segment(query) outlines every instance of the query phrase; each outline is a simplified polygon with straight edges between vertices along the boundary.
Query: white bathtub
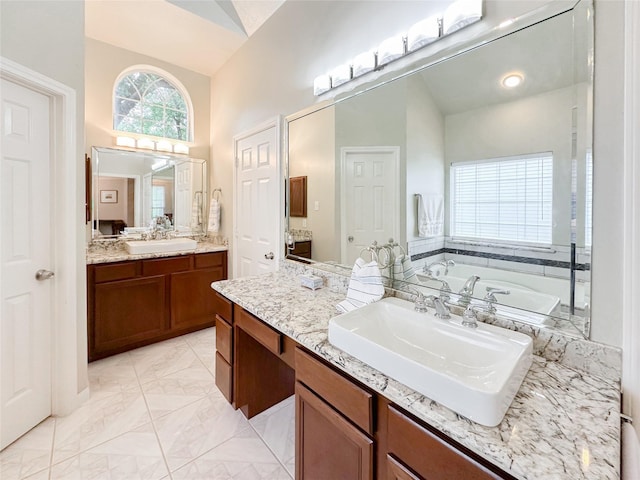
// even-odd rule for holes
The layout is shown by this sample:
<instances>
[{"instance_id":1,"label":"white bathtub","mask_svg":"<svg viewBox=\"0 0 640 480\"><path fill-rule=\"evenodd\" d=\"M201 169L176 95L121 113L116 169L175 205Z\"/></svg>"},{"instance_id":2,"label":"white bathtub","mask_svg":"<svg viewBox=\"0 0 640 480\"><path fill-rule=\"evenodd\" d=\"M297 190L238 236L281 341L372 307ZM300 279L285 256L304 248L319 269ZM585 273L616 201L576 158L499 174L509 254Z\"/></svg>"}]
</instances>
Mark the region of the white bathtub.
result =
<instances>
[{"instance_id":1,"label":"white bathtub","mask_svg":"<svg viewBox=\"0 0 640 480\"><path fill-rule=\"evenodd\" d=\"M495 295L499 303L496 306L497 314L520 321L537 324L550 324L555 323L549 316L559 313L562 300L560 296L549 292L552 286L543 284L545 277L478 266L456 264L448 269L448 274L444 274L444 267L436 266L432 268L436 278L446 281L454 294L461 290L467 279L473 275L477 275L481 278L475 283L473 303L482 304L488 288L498 288L508 290L508 295ZM419 273L418 277L425 286L433 288L440 288L442 283L431 280ZM562 282L562 287L568 289L568 280L552 279ZM458 295L452 295L453 300L457 299Z\"/></svg>"}]
</instances>

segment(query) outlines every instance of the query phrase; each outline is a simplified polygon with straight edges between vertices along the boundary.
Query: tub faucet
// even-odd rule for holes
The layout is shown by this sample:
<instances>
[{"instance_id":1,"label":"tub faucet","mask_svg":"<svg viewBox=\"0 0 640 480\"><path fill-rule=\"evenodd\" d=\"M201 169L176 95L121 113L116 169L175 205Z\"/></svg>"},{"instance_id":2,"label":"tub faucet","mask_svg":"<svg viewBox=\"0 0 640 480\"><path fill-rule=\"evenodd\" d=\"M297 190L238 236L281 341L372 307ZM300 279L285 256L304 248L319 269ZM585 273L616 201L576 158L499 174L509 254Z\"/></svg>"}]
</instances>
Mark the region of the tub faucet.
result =
<instances>
[{"instance_id":1,"label":"tub faucet","mask_svg":"<svg viewBox=\"0 0 640 480\"><path fill-rule=\"evenodd\" d=\"M472 275L472 276L468 278L462 288L458 293L460 294L459 305L465 306L469 304L474 291L475 285L478 280L480 280L480 277L476 275Z\"/></svg>"},{"instance_id":2,"label":"tub faucet","mask_svg":"<svg viewBox=\"0 0 640 480\"><path fill-rule=\"evenodd\" d=\"M496 312L495 303L498 301L495 295L499 294L504 295L509 295L510 291L505 289L492 287L486 287L487 294L485 295L484 300L486 303L487 312L492 314Z\"/></svg>"},{"instance_id":3,"label":"tub faucet","mask_svg":"<svg viewBox=\"0 0 640 480\"><path fill-rule=\"evenodd\" d=\"M426 263L423 268L423 272L433 278L434 274L432 268L436 266L440 266L444 267L444 275L448 275L448 268L455 266L455 262L452 260L443 260L439 261L433 262L428 265Z\"/></svg>"},{"instance_id":4,"label":"tub faucet","mask_svg":"<svg viewBox=\"0 0 640 480\"><path fill-rule=\"evenodd\" d=\"M450 301L450 295L449 295L452 291L449 285L445 280L434 277L429 273L425 275L427 279L435 281L441 283L440 294L439 298L444 302Z\"/></svg>"}]
</instances>

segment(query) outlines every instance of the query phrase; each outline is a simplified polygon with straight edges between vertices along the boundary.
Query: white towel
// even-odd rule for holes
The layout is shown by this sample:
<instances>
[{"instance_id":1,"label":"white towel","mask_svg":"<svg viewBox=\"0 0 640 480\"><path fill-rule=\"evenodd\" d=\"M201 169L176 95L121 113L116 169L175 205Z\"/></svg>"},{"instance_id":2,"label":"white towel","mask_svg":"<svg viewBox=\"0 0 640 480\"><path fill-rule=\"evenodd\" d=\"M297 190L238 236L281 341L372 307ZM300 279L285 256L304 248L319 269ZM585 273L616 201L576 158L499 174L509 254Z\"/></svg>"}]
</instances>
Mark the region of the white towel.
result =
<instances>
[{"instance_id":1,"label":"white towel","mask_svg":"<svg viewBox=\"0 0 640 480\"><path fill-rule=\"evenodd\" d=\"M383 296L385 291L383 285L380 271L376 261L367 263L362 258L358 258L355 262L352 271L346 299L336 305L337 310L344 313L358 308L370 303L380 300Z\"/></svg>"},{"instance_id":2,"label":"white towel","mask_svg":"<svg viewBox=\"0 0 640 480\"><path fill-rule=\"evenodd\" d=\"M393 269L393 278L396 280L400 280L409 282L414 283L421 283L418 278L414 270L412 265L411 258L407 255L401 254L395 258Z\"/></svg>"},{"instance_id":3,"label":"white towel","mask_svg":"<svg viewBox=\"0 0 640 480\"><path fill-rule=\"evenodd\" d=\"M208 227L207 231L210 233L215 233L219 231L220 225L220 216L221 210L220 203L214 198L212 198L210 203L208 223Z\"/></svg>"},{"instance_id":4,"label":"white towel","mask_svg":"<svg viewBox=\"0 0 640 480\"><path fill-rule=\"evenodd\" d=\"M418 199L417 220L419 237L427 238L444 235L444 197L441 195L431 195L425 196L417 194Z\"/></svg>"},{"instance_id":5,"label":"white towel","mask_svg":"<svg viewBox=\"0 0 640 480\"><path fill-rule=\"evenodd\" d=\"M202 224L202 192L195 192L192 203L191 222L191 229L195 230L199 229Z\"/></svg>"}]
</instances>

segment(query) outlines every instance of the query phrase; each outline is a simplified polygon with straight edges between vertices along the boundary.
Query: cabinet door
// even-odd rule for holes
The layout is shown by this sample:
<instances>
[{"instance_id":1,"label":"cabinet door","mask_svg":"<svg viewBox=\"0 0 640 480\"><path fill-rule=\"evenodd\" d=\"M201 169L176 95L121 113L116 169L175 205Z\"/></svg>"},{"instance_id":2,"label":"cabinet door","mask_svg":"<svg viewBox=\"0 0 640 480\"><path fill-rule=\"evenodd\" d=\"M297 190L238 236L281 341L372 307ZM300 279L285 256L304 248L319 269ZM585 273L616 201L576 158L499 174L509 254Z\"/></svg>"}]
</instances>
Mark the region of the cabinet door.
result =
<instances>
[{"instance_id":1,"label":"cabinet door","mask_svg":"<svg viewBox=\"0 0 640 480\"><path fill-rule=\"evenodd\" d=\"M392 456L387 454L387 480L422 480L421 478L412 472L404 465L399 461Z\"/></svg>"},{"instance_id":2,"label":"cabinet door","mask_svg":"<svg viewBox=\"0 0 640 480\"><path fill-rule=\"evenodd\" d=\"M215 293L211 288L211 283L225 278L222 266L208 269L195 270L171 274L171 328L177 330L185 330L190 328L214 324L215 320L216 306Z\"/></svg>"},{"instance_id":3,"label":"cabinet door","mask_svg":"<svg viewBox=\"0 0 640 480\"><path fill-rule=\"evenodd\" d=\"M137 344L153 338L161 334L166 330L167 322L165 303L165 276L154 276L150 277L111 282L107 282L95 285L95 299L93 305L93 337L89 355L91 359L126 350L129 346Z\"/></svg>"},{"instance_id":4,"label":"cabinet door","mask_svg":"<svg viewBox=\"0 0 640 480\"><path fill-rule=\"evenodd\" d=\"M360 480L373 479L373 457L374 445L372 440L300 383L296 383L296 480L339 479Z\"/></svg>"}]
</instances>

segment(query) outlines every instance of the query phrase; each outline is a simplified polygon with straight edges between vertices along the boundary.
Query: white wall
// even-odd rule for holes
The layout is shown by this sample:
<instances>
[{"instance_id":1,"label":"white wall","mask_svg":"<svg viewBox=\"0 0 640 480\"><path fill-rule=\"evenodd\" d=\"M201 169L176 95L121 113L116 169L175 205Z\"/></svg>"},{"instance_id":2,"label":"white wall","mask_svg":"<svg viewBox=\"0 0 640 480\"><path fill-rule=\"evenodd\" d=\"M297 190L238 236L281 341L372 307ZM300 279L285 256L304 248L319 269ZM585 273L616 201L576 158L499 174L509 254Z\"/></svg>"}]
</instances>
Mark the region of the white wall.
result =
<instances>
[{"instance_id":1,"label":"white wall","mask_svg":"<svg viewBox=\"0 0 640 480\"><path fill-rule=\"evenodd\" d=\"M290 123L289 134L289 147L290 177L307 175L307 218L291 217L289 227L293 229L303 229L312 231L312 254L314 259L325 261L335 258L335 252L339 251L340 245L337 234L335 220L336 177L334 166L335 142L335 128L334 107L325 109L310 116L300 118ZM326 132L326 135L304 135L308 131L321 132ZM319 209L315 211L314 202L318 202Z\"/></svg>"},{"instance_id":2,"label":"white wall","mask_svg":"<svg viewBox=\"0 0 640 480\"><path fill-rule=\"evenodd\" d=\"M56 241L60 242L67 241L65 235L72 235L76 244L84 246L85 231L84 226L84 125L82 120L84 115L84 1L24 1L2 0L0 4L0 55L60 82L75 90L76 98L77 131L76 135L77 169L75 178L69 179L69 184L63 187L75 192L77 231L71 232L59 232ZM75 274L77 279L77 298L73 299L76 305L77 349L77 361L78 367L77 384L78 392L84 390L88 384L87 377L86 290L85 279L86 275L85 252L83 247L77 251L77 265Z\"/></svg>"},{"instance_id":3,"label":"white wall","mask_svg":"<svg viewBox=\"0 0 640 480\"><path fill-rule=\"evenodd\" d=\"M501 104L482 108L446 117L446 145L445 149L447 166L451 163L495 158L550 151L553 155L554 162L553 215L554 220L552 244L557 245L570 245L571 207L571 142L572 108L575 102L575 89L570 87ZM447 168L447 183L449 177Z\"/></svg>"}]
</instances>

